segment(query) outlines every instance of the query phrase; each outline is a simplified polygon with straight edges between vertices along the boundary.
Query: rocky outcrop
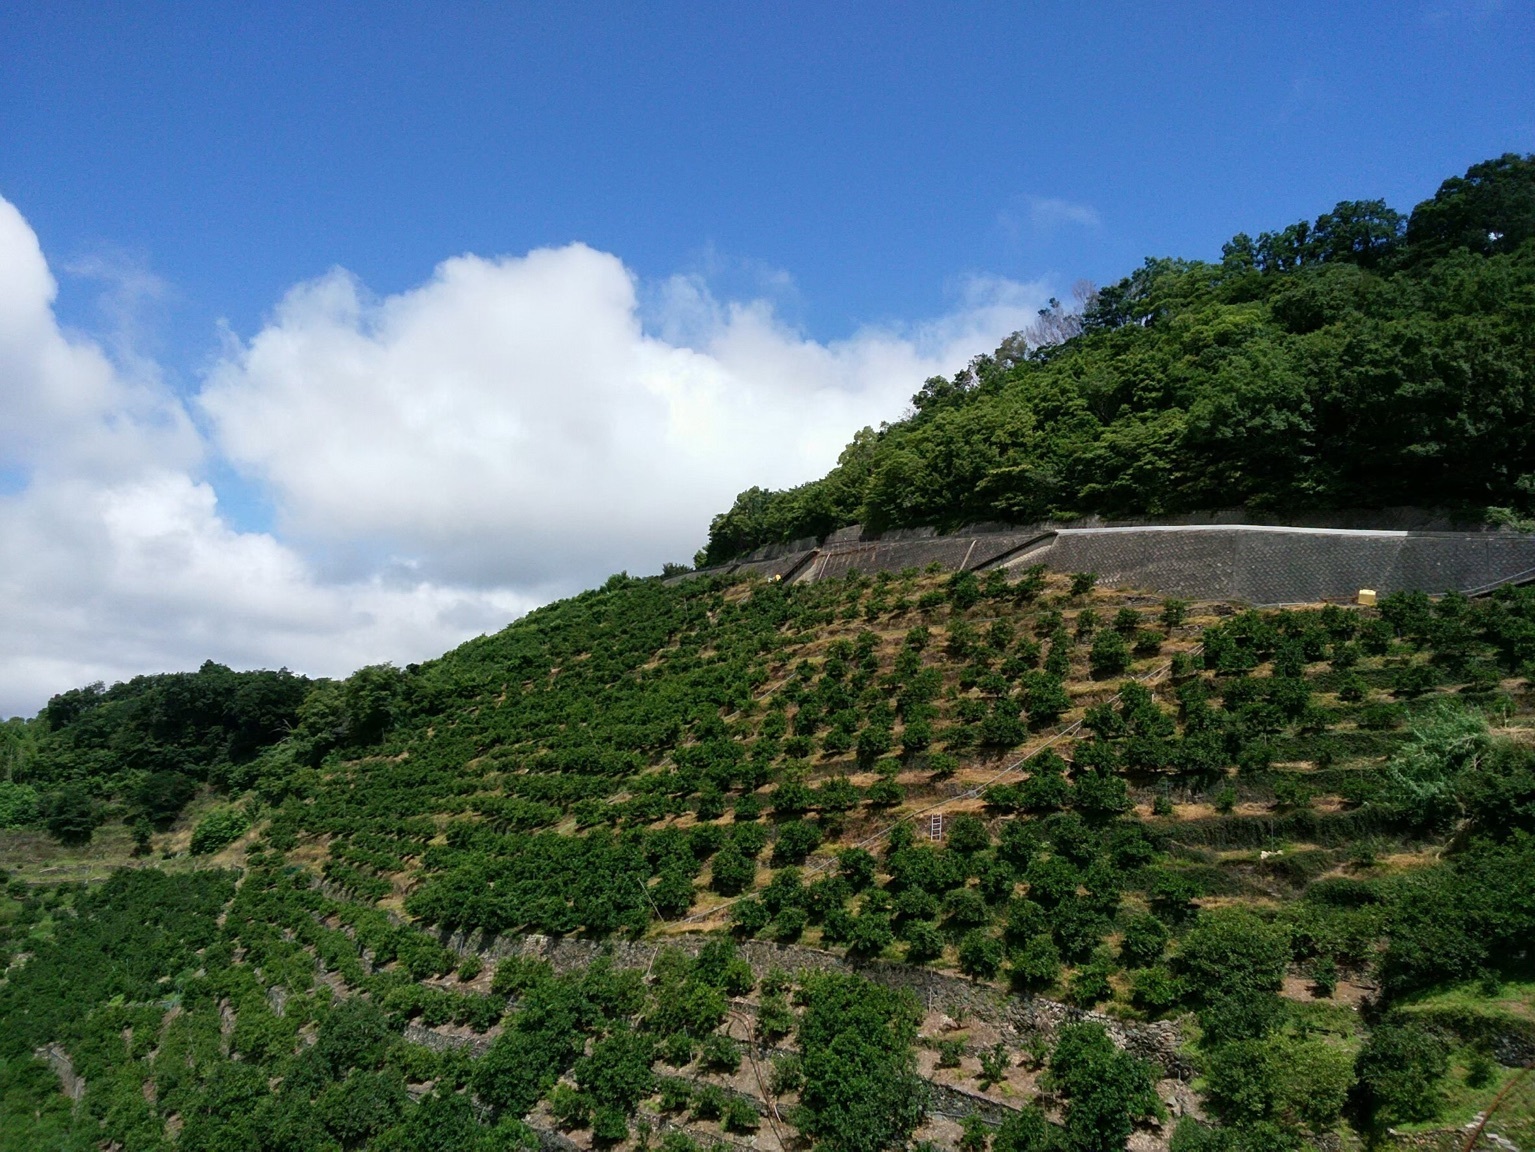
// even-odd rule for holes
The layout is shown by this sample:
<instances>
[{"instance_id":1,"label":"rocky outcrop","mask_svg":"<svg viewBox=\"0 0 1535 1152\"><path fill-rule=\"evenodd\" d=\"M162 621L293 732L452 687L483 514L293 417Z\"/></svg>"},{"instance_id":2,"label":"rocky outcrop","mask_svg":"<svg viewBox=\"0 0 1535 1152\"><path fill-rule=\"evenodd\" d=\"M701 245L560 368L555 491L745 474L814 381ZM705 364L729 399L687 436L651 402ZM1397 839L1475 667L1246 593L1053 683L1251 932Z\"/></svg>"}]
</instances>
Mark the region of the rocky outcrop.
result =
<instances>
[{"instance_id":1,"label":"rocky outcrop","mask_svg":"<svg viewBox=\"0 0 1535 1152\"><path fill-rule=\"evenodd\" d=\"M84 1096L86 1081L75 1073L70 1055L59 1043L51 1043L35 1050L34 1055L45 1062L60 1080L63 1092L73 1101L78 1101Z\"/></svg>"}]
</instances>

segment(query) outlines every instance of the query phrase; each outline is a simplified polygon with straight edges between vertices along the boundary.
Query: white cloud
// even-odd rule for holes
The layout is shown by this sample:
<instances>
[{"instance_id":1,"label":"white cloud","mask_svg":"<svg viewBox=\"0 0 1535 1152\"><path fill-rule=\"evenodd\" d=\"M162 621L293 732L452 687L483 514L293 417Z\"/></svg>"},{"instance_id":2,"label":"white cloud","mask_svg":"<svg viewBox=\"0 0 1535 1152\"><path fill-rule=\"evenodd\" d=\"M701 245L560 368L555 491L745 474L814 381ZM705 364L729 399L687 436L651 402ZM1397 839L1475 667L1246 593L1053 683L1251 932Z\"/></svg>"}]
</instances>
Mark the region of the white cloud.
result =
<instances>
[{"instance_id":1,"label":"white cloud","mask_svg":"<svg viewBox=\"0 0 1535 1152\"><path fill-rule=\"evenodd\" d=\"M708 520L746 486L796 484L827 469L854 429L897 414L926 375L954 368L1026 322L1044 294L1004 281L972 282L954 316L907 331L867 328L846 341L818 344L784 328L765 303L721 304L698 278L675 277L657 293L652 336L642 328L634 279L616 257L575 245L498 261L465 256L444 262L426 285L384 300L369 300L351 276L339 271L290 292L268 326L215 368L200 399L222 453L273 491L284 531L345 559L352 570L381 556L403 557L432 578L538 587L583 584L621 567L654 572L663 560L685 558L701 543Z\"/></svg>"},{"instance_id":2,"label":"white cloud","mask_svg":"<svg viewBox=\"0 0 1535 1152\"><path fill-rule=\"evenodd\" d=\"M95 343L69 339L60 330L50 307L58 289L31 228L12 205L0 198L0 412L0 467L49 475L110 477L133 469L146 459L173 466L193 465L202 449L181 405L153 382L124 377Z\"/></svg>"},{"instance_id":3,"label":"white cloud","mask_svg":"<svg viewBox=\"0 0 1535 1152\"><path fill-rule=\"evenodd\" d=\"M0 628L6 639L0 662L0 716L32 713L54 692L99 679L196 666L209 657L241 667L285 665L316 674L343 674L364 663L432 657L465 637L497 628L536 602L509 589L458 588L370 573L345 582L324 581L299 552L268 534L235 531L218 516L214 489L194 477L206 450L181 402L160 384L151 364L114 362L95 342L62 332L50 308L57 289L32 231L14 207L0 198L0 411L0 471L22 477L22 490L0 497Z\"/></svg>"},{"instance_id":4,"label":"white cloud","mask_svg":"<svg viewBox=\"0 0 1535 1152\"><path fill-rule=\"evenodd\" d=\"M1071 224L1083 227L1096 228L1101 224L1100 214L1091 206L1062 199L1033 197L1030 201L1030 219L1036 228L1049 230L1064 224Z\"/></svg>"},{"instance_id":5,"label":"white cloud","mask_svg":"<svg viewBox=\"0 0 1535 1152\"><path fill-rule=\"evenodd\" d=\"M301 557L267 534L234 532L217 514L213 489L179 472L146 470L134 479L108 485L77 481L35 483L25 494L0 500L0 617L8 639L0 663L0 714L31 713L54 691L100 679L111 681L143 672L193 668L209 657L239 667L288 667L318 674L343 674L365 663L427 658L466 636L496 629L533 604L509 591L456 589L421 583L396 587L378 576L344 584L321 583Z\"/></svg>"},{"instance_id":6,"label":"white cloud","mask_svg":"<svg viewBox=\"0 0 1535 1152\"><path fill-rule=\"evenodd\" d=\"M642 325L634 278L617 258L577 244L510 259L452 258L416 289L377 300L343 270L295 287L248 342L232 338L195 402L209 432L205 438L151 361L60 329L51 309L56 287L32 229L10 204L0 204L0 473L24 476L22 490L0 497L0 715L36 710L51 693L74 685L219 660L240 667L285 665L312 674L343 674L366 662L419 660L508 620L544 598L587 586L613 570L653 571L700 545L710 517L750 483L784 486L823 473L857 427L896 415L926 375L956 368L1028 321L1046 293L1003 280L966 282L951 314L924 325L863 329L844 341L819 344L784 326L766 302L722 303L696 278L678 277L657 287ZM221 516L208 468L229 463L263 485L279 514L275 533L240 531Z\"/></svg>"}]
</instances>

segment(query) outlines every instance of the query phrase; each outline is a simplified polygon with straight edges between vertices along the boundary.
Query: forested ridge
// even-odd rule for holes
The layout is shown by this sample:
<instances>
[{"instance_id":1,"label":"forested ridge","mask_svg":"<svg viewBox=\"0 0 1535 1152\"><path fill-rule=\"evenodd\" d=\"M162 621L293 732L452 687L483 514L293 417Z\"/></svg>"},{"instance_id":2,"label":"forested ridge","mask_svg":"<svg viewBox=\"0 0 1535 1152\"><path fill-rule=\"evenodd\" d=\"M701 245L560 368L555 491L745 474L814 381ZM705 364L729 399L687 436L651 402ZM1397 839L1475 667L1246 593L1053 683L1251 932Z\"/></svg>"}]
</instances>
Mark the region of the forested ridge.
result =
<instances>
[{"instance_id":1,"label":"forested ridge","mask_svg":"<svg viewBox=\"0 0 1535 1152\"><path fill-rule=\"evenodd\" d=\"M764 544L816 536L855 522L874 529L1175 513L1242 506L1273 513L1413 505L1445 509L1468 518L1529 518L1535 485L1535 157L1510 154L1472 167L1404 216L1380 200L1344 201L1314 220L1226 243L1220 262L1152 258L1125 279L1089 294L1077 313L1056 305L1039 323L951 377L927 380L906 417L856 435L826 477L782 492L750 488L713 522L700 562L715 565Z\"/></svg>"},{"instance_id":2,"label":"forested ridge","mask_svg":"<svg viewBox=\"0 0 1535 1152\"><path fill-rule=\"evenodd\" d=\"M706 573L677 583L622 575L416 666L377 665L339 681L218 666L72 690L0 733L0 1150L529 1150L560 1135L580 1148L937 1149L947 1152L1271 1152L1465 1140L1459 1128L1495 1106L1487 1131L1524 1148L1535 1138L1535 1088L1519 1071L1535 1050L1535 590L1383 597L1380 606L1267 610L1156 597L1037 567L1015 572L904 571L794 585ZM1008 493L1038 492L1029 476L1162 420L1185 429L1215 402L1200 380L1287 381L1297 347L1342 349L1363 332L1425 364L1466 368L1454 388L1374 367L1350 377L1421 398L1439 424L1393 406L1360 409L1422 480L1454 458L1483 472L1445 498L1527 514L1519 477L1489 489L1493 437L1515 470L1529 352L1531 161L1508 157L1477 168L1403 221L1375 203L1231 247L1225 265L1153 265L1052 326L1066 340L995 357L923 390L914 417L850 448L885 461L852 487L849 459L824 482L771 498L727 550L805 532L805 515L883 523L866 502L895 448L936 471L903 484L915 523L979 518L984 483L958 475L977 444L1016 451L990 421L1007 411L1042 437ZM1352 301L1420 289L1432 306L1293 331L1257 357L1289 298L1338 288ZM1219 453L1174 438L1199 460L1156 473L1188 498L1220 473ZM1044 420L1046 393L1076 414L1110 380L1128 389L1114 419ZM613 947L592 963L559 966L553 940ZM1135 396L1173 396L1183 380L1194 400L1147 417ZM1452 404L1503 403L1497 427ZM1125 460L1098 456L1093 483L1110 485Z\"/></svg>"}]
</instances>

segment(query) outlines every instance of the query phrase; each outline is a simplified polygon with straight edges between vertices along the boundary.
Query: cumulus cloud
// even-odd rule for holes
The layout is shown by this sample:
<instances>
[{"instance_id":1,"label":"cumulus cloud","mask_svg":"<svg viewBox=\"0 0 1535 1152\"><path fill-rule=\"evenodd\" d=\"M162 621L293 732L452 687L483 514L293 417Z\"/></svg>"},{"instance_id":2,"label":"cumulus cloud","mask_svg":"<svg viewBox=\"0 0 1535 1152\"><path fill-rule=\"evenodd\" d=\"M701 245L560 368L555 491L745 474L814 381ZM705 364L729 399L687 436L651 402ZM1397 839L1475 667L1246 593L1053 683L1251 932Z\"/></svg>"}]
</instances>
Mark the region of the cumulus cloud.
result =
<instances>
[{"instance_id":1,"label":"cumulus cloud","mask_svg":"<svg viewBox=\"0 0 1535 1152\"><path fill-rule=\"evenodd\" d=\"M34 233L14 207L0 199L0 393L8 418L0 428L0 474L21 478L0 501L0 623L9 640L0 662L0 714L34 711L52 693L80 683L221 661L240 667L285 665L312 674L341 675L366 662L420 660L620 568L646 573L700 545L710 517L749 484L790 485L822 473L857 427L896 415L925 376L954 369L1026 322L1047 295L1036 287L980 278L964 283L949 315L923 324L864 328L845 340L819 344L786 326L767 303L719 301L699 278L678 276L643 292L619 258L578 244L501 259L454 257L417 288L380 300L342 269L292 289L250 339L232 337L189 404L164 386L152 361L60 328L51 308L57 288ZM262 487L279 514L274 532L244 531L223 514L209 476L232 465Z\"/></svg>"},{"instance_id":2,"label":"cumulus cloud","mask_svg":"<svg viewBox=\"0 0 1535 1152\"><path fill-rule=\"evenodd\" d=\"M951 317L907 330L868 328L843 341L822 345L785 328L766 303L720 303L699 279L679 277L662 286L650 331L642 324L634 278L617 257L575 245L495 261L467 255L443 262L427 284L377 301L343 271L290 291L267 327L218 365L199 399L222 453L273 491L283 529L355 569L394 556L436 579L547 588L588 581L621 567L648 572L697 549L709 518L748 485L792 485L825 470L857 427L896 414L926 375L957 366L1026 322L1044 294L1003 281L973 281Z\"/></svg>"},{"instance_id":3,"label":"cumulus cloud","mask_svg":"<svg viewBox=\"0 0 1535 1152\"><path fill-rule=\"evenodd\" d=\"M343 674L367 662L422 659L479 632L496 629L536 601L510 588L449 587L378 571L344 581L326 581L304 555L269 534L236 531L219 515L215 491L196 477L208 454L184 406L149 366L112 359L96 342L62 332L51 310L57 287L32 231L13 206L0 198L0 405L0 473L17 479L16 490L0 497L0 627L7 639L0 660L0 716L32 713L54 692L100 679L110 681L145 672L195 667L209 657L241 667L285 665L316 674Z\"/></svg>"},{"instance_id":4,"label":"cumulus cloud","mask_svg":"<svg viewBox=\"0 0 1535 1152\"><path fill-rule=\"evenodd\" d=\"M135 379L120 372L95 343L68 339L56 323L51 306L58 290L34 233L15 207L0 198L0 411L0 467L16 472L105 478L130 472L148 458L179 467L195 463L201 451L199 441L180 405L151 379Z\"/></svg>"},{"instance_id":5,"label":"cumulus cloud","mask_svg":"<svg viewBox=\"0 0 1535 1152\"><path fill-rule=\"evenodd\" d=\"M105 484L82 480L36 481L25 493L0 500L0 617L8 639L0 667L0 714L31 713L55 691L101 679L109 682L143 672L193 668L209 657L237 667L289 667L316 674L343 674L366 663L425 658L468 636L496 629L533 605L528 598L506 589L479 590L392 582L378 576L341 584L325 584L299 554L267 534L236 532L218 516L214 490L184 473L147 468L133 478Z\"/></svg>"}]
</instances>

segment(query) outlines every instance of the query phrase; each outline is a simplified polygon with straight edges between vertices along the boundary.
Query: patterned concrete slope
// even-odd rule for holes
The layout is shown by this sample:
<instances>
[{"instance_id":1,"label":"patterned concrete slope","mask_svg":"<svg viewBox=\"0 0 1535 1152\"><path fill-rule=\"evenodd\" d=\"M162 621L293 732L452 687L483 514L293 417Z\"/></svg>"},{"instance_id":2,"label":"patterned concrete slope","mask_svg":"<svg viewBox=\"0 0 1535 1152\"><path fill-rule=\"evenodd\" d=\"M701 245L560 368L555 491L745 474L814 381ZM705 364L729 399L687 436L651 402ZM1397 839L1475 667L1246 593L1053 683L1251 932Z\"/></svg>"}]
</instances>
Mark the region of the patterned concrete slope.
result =
<instances>
[{"instance_id":1,"label":"patterned concrete slope","mask_svg":"<svg viewBox=\"0 0 1535 1152\"><path fill-rule=\"evenodd\" d=\"M944 570L1022 569L1036 563L1058 572L1095 572L1100 583L1198 599L1233 599L1262 605L1351 598L1361 589L1478 592L1509 582L1535 579L1535 536L1489 532L1424 532L1229 524L1004 529L941 536L924 529L865 539L857 526L840 530L819 543L809 540L763 548L735 562L673 579L709 573L743 573L790 582L813 581L848 575L940 566Z\"/></svg>"},{"instance_id":2,"label":"patterned concrete slope","mask_svg":"<svg viewBox=\"0 0 1535 1152\"><path fill-rule=\"evenodd\" d=\"M1289 603L1351 597L1360 589L1441 591L1474 591L1535 573L1535 537L1490 533L1422 533L1240 525L1062 529L1049 547L1024 558L1059 571L1095 571L1103 583L1141 587L1165 594L1205 598L1221 597L1261 604Z\"/></svg>"}]
</instances>

